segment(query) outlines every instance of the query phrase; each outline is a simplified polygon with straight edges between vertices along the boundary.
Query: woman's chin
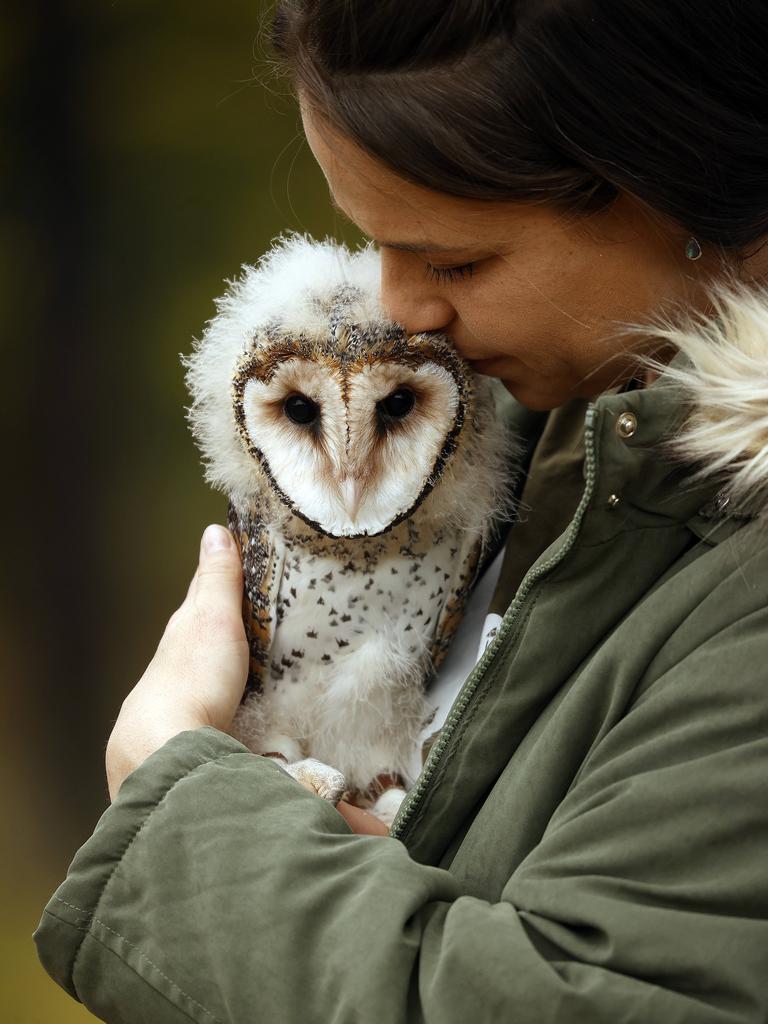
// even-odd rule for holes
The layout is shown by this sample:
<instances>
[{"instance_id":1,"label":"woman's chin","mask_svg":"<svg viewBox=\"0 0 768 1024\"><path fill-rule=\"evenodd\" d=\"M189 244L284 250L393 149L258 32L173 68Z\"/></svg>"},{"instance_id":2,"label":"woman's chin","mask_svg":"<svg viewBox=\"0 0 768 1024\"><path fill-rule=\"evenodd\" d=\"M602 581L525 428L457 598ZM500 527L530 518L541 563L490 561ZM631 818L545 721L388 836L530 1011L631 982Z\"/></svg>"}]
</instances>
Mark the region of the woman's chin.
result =
<instances>
[{"instance_id":1,"label":"woman's chin","mask_svg":"<svg viewBox=\"0 0 768 1024\"><path fill-rule=\"evenodd\" d=\"M501 383L513 396L520 403L533 411L549 411L563 404L568 399L540 388L532 387L518 381L501 379Z\"/></svg>"},{"instance_id":2,"label":"woman's chin","mask_svg":"<svg viewBox=\"0 0 768 1024\"><path fill-rule=\"evenodd\" d=\"M509 376L509 361L495 359L471 361L470 365L475 372L490 376L496 377L509 392L522 404L533 411L549 411L565 403L576 396L563 387L563 381L549 382L544 378L533 380ZM556 384L560 384L559 390Z\"/></svg>"}]
</instances>

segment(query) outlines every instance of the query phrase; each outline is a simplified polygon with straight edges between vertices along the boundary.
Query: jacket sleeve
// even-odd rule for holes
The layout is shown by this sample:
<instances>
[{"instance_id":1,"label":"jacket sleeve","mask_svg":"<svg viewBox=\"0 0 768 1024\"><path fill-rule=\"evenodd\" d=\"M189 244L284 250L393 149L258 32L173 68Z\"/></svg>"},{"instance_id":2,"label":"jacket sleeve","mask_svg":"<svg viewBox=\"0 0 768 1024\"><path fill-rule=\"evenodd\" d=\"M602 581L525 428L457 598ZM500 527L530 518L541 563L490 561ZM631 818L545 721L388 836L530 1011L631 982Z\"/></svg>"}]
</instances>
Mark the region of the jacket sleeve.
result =
<instances>
[{"instance_id":1,"label":"jacket sleeve","mask_svg":"<svg viewBox=\"0 0 768 1024\"><path fill-rule=\"evenodd\" d=\"M334 1024L489 1024L505 1019L520 1024L742 1024L766 1020L768 811L766 807L766 689L754 670L765 647L765 615L720 633L677 664L660 668L652 684L595 746L535 849L516 870L496 904L462 893L450 871L416 863L397 839L354 835L334 808L295 784L282 769L211 728L185 732L170 740L127 779L47 906L35 936L41 961L56 980L100 1018L121 1024L195 1022Z\"/></svg>"}]
</instances>

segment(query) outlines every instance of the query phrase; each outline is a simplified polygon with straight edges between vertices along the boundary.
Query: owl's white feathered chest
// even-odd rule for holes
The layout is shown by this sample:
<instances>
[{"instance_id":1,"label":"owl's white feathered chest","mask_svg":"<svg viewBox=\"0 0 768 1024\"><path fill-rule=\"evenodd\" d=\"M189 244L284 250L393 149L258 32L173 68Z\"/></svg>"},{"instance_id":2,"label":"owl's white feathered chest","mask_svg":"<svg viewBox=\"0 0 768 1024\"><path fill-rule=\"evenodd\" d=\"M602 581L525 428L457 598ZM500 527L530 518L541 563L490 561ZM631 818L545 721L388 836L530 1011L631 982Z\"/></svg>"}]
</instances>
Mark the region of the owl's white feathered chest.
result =
<instances>
[{"instance_id":1,"label":"owl's white feathered chest","mask_svg":"<svg viewBox=\"0 0 768 1024\"><path fill-rule=\"evenodd\" d=\"M308 547L283 535L278 541L282 566L274 614L273 638L259 699L265 749L279 748L280 736L301 738L301 753L339 767L352 786L367 784L374 775L389 770L406 774L416 740L432 710L424 693L424 681L430 671L430 648L447 599L461 584L461 546L466 544L468 534L410 520L381 536Z\"/></svg>"},{"instance_id":2,"label":"owl's white feathered chest","mask_svg":"<svg viewBox=\"0 0 768 1024\"><path fill-rule=\"evenodd\" d=\"M389 624L398 626L404 635L413 631L409 646L415 653L421 636L431 636L444 601L459 543L453 533L412 530L410 538L403 528L381 540L375 538L360 545L360 552L344 561L323 554L308 554L287 545L276 609L276 629L268 676L274 685L300 682L310 666L347 665L368 636Z\"/></svg>"}]
</instances>

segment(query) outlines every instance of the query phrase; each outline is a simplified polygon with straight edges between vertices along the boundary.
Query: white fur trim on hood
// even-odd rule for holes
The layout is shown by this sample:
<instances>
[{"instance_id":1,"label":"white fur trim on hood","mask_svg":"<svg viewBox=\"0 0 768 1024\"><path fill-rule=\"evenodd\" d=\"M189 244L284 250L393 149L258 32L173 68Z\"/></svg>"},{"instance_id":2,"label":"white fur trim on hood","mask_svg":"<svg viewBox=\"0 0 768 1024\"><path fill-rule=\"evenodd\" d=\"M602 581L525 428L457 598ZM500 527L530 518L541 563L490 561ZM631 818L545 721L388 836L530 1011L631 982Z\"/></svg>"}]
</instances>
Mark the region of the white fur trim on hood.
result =
<instances>
[{"instance_id":1,"label":"white fur trim on hood","mask_svg":"<svg viewBox=\"0 0 768 1024\"><path fill-rule=\"evenodd\" d=\"M685 358L674 358L672 365L649 364L661 370L664 380L678 386L691 403L691 412L671 446L682 459L697 465L697 477L721 479L731 500L729 509L768 514L768 287L747 285L730 278L712 285L708 294L715 313L705 315L689 310L672 319L659 319L652 324L653 336L673 345Z\"/></svg>"}]
</instances>

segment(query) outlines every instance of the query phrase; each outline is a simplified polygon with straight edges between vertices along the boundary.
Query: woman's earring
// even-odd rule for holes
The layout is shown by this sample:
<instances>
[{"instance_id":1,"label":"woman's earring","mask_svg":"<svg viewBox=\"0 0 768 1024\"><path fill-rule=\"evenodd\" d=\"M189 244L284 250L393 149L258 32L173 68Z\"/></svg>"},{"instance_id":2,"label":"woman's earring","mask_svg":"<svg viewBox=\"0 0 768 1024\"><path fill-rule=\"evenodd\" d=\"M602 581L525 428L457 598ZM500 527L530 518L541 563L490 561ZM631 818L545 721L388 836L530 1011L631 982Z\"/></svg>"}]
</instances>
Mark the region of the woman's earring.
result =
<instances>
[{"instance_id":1,"label":"woman's earring","mask_svg":"<svg viewBox=\"0 0 768 1024\"><path fill-rule=\"evenodd\" d=\"M691 236L688 240L686 245L685 252L686 257L690 260L698 260L702 255L702 250L698 241L695 237Z\"/></svg>"}]
</instances>

